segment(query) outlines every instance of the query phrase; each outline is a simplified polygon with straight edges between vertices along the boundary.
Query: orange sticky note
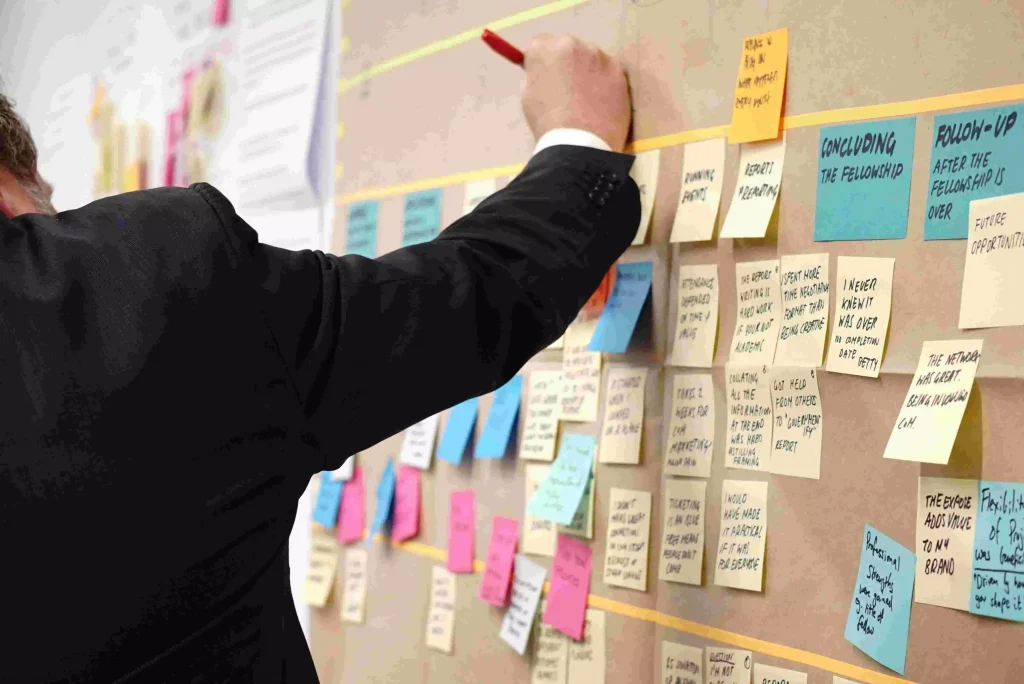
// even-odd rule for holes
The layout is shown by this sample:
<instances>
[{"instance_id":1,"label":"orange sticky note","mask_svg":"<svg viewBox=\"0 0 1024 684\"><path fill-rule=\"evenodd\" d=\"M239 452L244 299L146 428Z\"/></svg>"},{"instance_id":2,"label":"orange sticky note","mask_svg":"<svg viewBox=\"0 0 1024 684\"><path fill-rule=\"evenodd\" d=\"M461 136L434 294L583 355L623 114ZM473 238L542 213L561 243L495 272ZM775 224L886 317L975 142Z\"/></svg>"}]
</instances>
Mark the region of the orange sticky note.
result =
<instances>
[{"instance_id":1,"label":"orange sticky note","mask_svg":"<svg viewBox=\"0 0 1024 684\"><path fill-rule=\"evenodd\" d=\"M735 91L733 113L728 142L739 143L776 139L779 135L788 56L788 29L784 28L744 39Z\"/></svg>"}]
</instances>

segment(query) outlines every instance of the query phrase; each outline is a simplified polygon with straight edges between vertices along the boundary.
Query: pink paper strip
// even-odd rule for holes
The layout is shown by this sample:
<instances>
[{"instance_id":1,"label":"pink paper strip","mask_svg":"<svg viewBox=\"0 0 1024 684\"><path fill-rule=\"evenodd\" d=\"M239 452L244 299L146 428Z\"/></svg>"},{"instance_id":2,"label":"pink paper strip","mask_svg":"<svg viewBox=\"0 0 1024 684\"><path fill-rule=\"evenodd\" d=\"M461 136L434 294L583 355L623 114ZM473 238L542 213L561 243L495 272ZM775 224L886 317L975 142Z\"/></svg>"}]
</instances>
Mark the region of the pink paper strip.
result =
<instances>
[{"instance_id":1,"label":"pink paper strip","mask_svg":"<svg viewBox=\"0 0 1024 684\"><path fill-rule=\"evenodd\" d=\"M507 604L511 584L514 559L517 548L519 533L519 525L517 520L496 516L492 520L492 529L485 569L480 585L479 598L496 606L503 606Z\"/></svg>"},{"instance_id":2,"label":"pink paper strip","mask_svg":"<svg viewBox=\"0 0 1024 684\"><path fill-rule=\"evenodd\" d=\"M450 493L447 566L449 571L456 573L473 573L475 515L473 490L460 490Z\"/></svg>"},{"instance_id":3,"label":"pink paper strip","mask_svg":"<svg viewBox=\"0 0 1024 684\"><path fill-rule=\"evenodd\" d=\"M395 541L403 541L417 536L419 525L420 503L420 470L409 466L400 466L398 473L394 503L392 537Z\"/></svg>"},{"instance_id":4,"label":"pink paper strip","mask_svg":"<svg viewBox=\"0 0 1024 684\"><path fill-rule=\"evenodd\" d=\"M551 578L551 587L547 597L547 603L543 618L544 622L577 641L583 638L585 615L591 577L592 549L573 537L559 533Z\"/></svg>"},{"instance_id":5,"label":"pink paper strip","mask_svg":"<svg viewBox=\"0 0 1024 684\"><path fill-rule=\"evenodd\" d=\"M355 466L351 478L344 485L337 526L337 539L342 543L349 543L363 540L365 524L365 491L363 474L360 466Z\"/></svg>"}]
</instances>

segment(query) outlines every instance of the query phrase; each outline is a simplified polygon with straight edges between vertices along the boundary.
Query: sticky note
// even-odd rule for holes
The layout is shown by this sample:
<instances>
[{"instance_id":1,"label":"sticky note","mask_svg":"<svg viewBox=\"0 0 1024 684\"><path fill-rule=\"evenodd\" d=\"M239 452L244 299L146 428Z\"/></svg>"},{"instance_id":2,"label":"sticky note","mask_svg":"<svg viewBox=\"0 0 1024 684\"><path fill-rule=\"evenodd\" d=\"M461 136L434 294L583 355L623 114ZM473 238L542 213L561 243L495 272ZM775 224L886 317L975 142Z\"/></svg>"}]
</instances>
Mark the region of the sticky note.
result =
<instances>
[{"instance_id":1,"label":"sticky note","mask_svg":"<svg viewBox=\"0 0 1024 684\"><path fill-rule=\"evenodd\" d=\"M977 524L974 545L974 557L970 598L970 613L1020 622L1024 622L1024 484L983 481L979 483L978 497Z\"/></svg>"},{"instance_id":2,"label":"sticky note","mask_svg":"<svg viewBox=\"0 0 1024 684\"><path fill-rule=\"evenodd\" d=\"M737 290L737 321L729 362L771 365L774 360L782 319L781 289L779 276L780 270L780 260L735 263Z\"/></svg>"},{"instance_id":3,"label":"sticky note","mask_svg":"<svg viewBox=\"0 0 1024 684\"><path fill-rule=\"evenodd\" d=\"M538 622L535 640L535 653L531 668L531 684L565 684L568 666L568 653L569 641L567 637L549 625Z\"/></svg>"},{"instance_id":4,"label":"sticky note","mask_svg":"<svg viewBox=\"0 0 1024 684\"><path fill-rule=\"evenodd\" d=\"M1018 295L1024 290L1024 193L971 201L969 205L968 235L959 320L959 328L965 329L1024 325L1024 304Z\"/></svg>"},{"instance_id":5,"label":"sticky note","mask_svg":"<svg viewBox=\"0 0 1024 684\"><path fill-rule=\"evenodd\" d=\"M443 193L441 188L409 193L404 199L404 208L401 247L406 247L429 241L436 237L440 231Z\"/></svg>"},{"instance_id":6,"label":"sticky note","mask_svg":"<svg viewBox=\"0 0 1024 684\"><path fill-rule=\"evenodd\" d=\"M368 553L364 548L354 548L346 551L343 572L343 596L340 611L340 617L343 622L362 623L365 619L365 605L367 589Z\"/></svg>"},{"instance_id":7,"label":"sticky note","mask_svg":"<svg viewBox=\"0 0 1024 684\"><path fill-rule=\"evenodd\" d=\"M523 553L550 557L554 555L556 540L556 529L554 521L539 517L531 516L524 511L523 532ZM544 480L548 477L551 467L547 465L531 464L526 466L525 477L526 488L524 501L529 502Z\"/></svg>"},{"instance_id":8,"label":"sticky note","mask_svg":"<svg viewBox=\"0 0 1024 684\"><path fill-rule=\"evenodd\" d=\"M435 414L418 422L407 428L404 436L399 459L400 463L410 465L423 470L428 470L431 464L439 419L439 414Z\"/></svg>"},{"instance_id":9,"label":"sticky note","mask_svg":"<svg viewBox=\"0 0 1024 684\"><path fill-rule=\"evenodd\" d=\"M834 675L832 684L860 684L857 682L841 677L837 675Z\"/></svg>"},{"instance_id":10,"label":"sticky note","mask_svg":"<svg viewBox=\"0 0 1024 684\"><path fill-rule=\"evenodd\" d=\"M727 422L727 442L725 460L726 467L749 470L767 470L770 457L773 417L770 384L767 367L761 366L742 366L730 364L726 366Z\"/></svg>"},{"instance_id":11,"label":"sticky note","mask_svg":"<svg viewBox=\"0 0 1024 684\"><path fill-rule=\"evenodd\" d=\"M606 673L606 612L588 608L585 617L584 637L582 641L569 643L567 684L604 684Z\"/></svg>"},{"instance_id":12,"label":"sticky note","mask_svg":"<svg viewBox=\"0 0 1024 684\"><path fill-rule=\"evenodd\" d=\"M504 606L507 602L512 580L513 564L517 549L519 533L519 521L495 515L492 519L492 527L485 568L481 581L479 593L480 599L497 606Z\"/></svg>"},{"instance_id":13,"label":"sticky note","mask_svg":"<svg viewBox=\"0 0 1024 684\"><path fill-rule=\"evenodd\" d=\"M906 237L915 136L915 117L824 127L819 130L817 188L814 235L814 241L902 239Z\"/></svg>"},{"instance_id":14,"label":"sticky note","mask_svg":"<svg viewBox=\"0 0 1024 684\"><path fill-rule=\"evenodd\" d=\"M342 543L349 543L362 540L365 527L365 486L362 468L355 467L352 478L345 485L345 492L340 505L337 533L337 540Z\"/></svg>"},{"instance_id":15,"label":"sticky note","mask_svg":"<svg viewBox=\"0 0 1024 684\"><path fill-rule=\"evenodd\" d=\"M679 266L676 322L670 364L674 366L690 366L710 368L712 364L718 324L719 292L718 268L716 264Z\"/></svg>"},{"instance_id":16,"label":"sticky note","mask_svg":"<svg viewBox=\"0 0 1024 684\"><path fill-rule=\"evenodd\" d=\"M714 393L711 374L676 374L672 380L671 412L665 447L663 474L707 478L710 474L714 440L715 422Z\"/></svg>"},{"instance_id":17,"label":"sticky note","mask_svg":"<svg viewBox=\"0 0 1024 684\"><path fill-rule=\"evenodd\" d=\"M474 556L475 515L474 496L474 490L457 490L450 493L449 506L447 565L449 571L456 573L472 573Z\"/></svg>"},{"instance_id":18,"label":"sticky note","mask_svg":"<svg viewBox=\"0 0 1024 684\"><path fill-rule=\"evenodd\" d=\"M653 261L621 263L616 266L616 274L614 286L595 328L587 350L594 352L625 353L645 303L650 295L653 272Z\"/></svg>"},{"instance_id":19,"label":"sticky note","mask_svg":"<svg viewBox=\"0 0 1024 684\"><path fill-rule=\"evenodd\" d=\"M720 234L720 238L763 238L766 234L770 220L775 209L781 186L785 156L786 136L784 135L775 141L745 144L741 148L738 178L730 206Z\"/></svg>"},{"instance_id":20,"label":"sticky note","mask_svg":"<svg viewBox=\"0 0 1024 684\"><path fill-rule=\"evenodd\" d=\"M580 502L570 523L566 525L559 524L556 528L557 532L589 539L593 539L594 495L595 473L593 469L586 485Z\"/></svg>"},{"instance_id":21,"label":"sticky note","mask_svg":"<svg viewBox=\"0 0 1024 684\"><path fill-rule=\"evenodd\" d=\"M589 345L598 322L598 315L584 309L566 331L563 353L563 385L560 402L560 419L565 421L586 422L597 421L599 384L601 373L601 352L589 351Z\"/></svg>"},{"instance_id":22,"label":"sticky note","mask_svg":"<svg viewBox=\"0 0 1024 684\"><path fill-rule=\"evenodd\" d=\"M463 209L462 214L463 216L474 210L480 203L486 199L496 191L496 179L491 178L467 182L464 187Z\"/></svg>"},{"instance_id":23,"label":"sticky note","mask_svg":"<svg viewBox=\"0 0 1024 684\"><path fill-rule=\"evenodd\" d=\"M750 651L714 647L708 646L705 650L705 684L750 684L752 671L752 655Z\"/></svg>"},{"instance_id":24,"label":"sticky note","mask_svg":"<svg viewBox=\"0 0 1024 684\"><path fill-rule=\"evenodd\" d=\"M392 532L392 538L396 541L404 541L418 535L419 529L420 501L420 472L415 468L408 466L400 466L398 471L394 502L394 512Z\"/></svg>"},{"instance_id":25,"label":"sticky note","mask_svg":"<svg viewBox=\"0 0 1024 684\"><path fill-rule=\"evenodd\" d=\"M352 478L356 459L354 455L352 455L344 461L340 467L330 472L330 475L333 480L347 482Z\"/></svg>"},{"instance_id":26,"label":"sticky note","mask_svg":"<svg viewBox=\"0 0 1024 684\"><path fill-rule=\"evenodd\" d=\"M641 209L640 224L631 245L638 245L645 243L652 217L660 165L660 148L637 154L631 168L630 175L636 183L640 193Z\"/></svg>"},{"instance_id":27,"label":"sticky note","mask_svg":"<svg viewBox=\"0 0 1024 684\"><path fill-rule=\"evenodd\" d=\"M373 259L377 256L377 229L379 206L379 200L370 200L349 204L346 230L345 253Z\"/></svg>"},{"instance_id":28,"label":"sticky note","mask_svg":"<svg viewBox=\"0 0 1024 684\"><path fill-rule=\"evenodd\" d=\"M663 483L664 503L664 523L658 575L660 580L698 585L702 585L702 569L704 550L706 498L706 481L666 478Z\"/></svg>"},{"instance_id":29,"label":"sticky note","mask_svg":"<svg viewBox=\"0 0 1024 684\"><path fill-rule=\"evenodd\" d=\"M918 366L882 457L889 459L947 464L965 410L981 355L983 340L928 341L924 343Z\"/></svg>"},{"instance_id":30,"label":"sticky note","mask_svg":"<svg viewBox=\"0 0 1024 684\"><path fill-rule=\"evenodd\" d=\"M780 261L780 281L782 305L782 323L774 359L775 365L784 366L817 367L821 365L825 346L829 308L829 254L783 255Z\"/></svg>"},{"instance_id":31,"label":"sticky note","mask_svg":"<svg viewBox=\"0 0 1024 684\"><path fill-rule=\"evenodd\" d=\"M393 461L388 459L383 472L376 491L376 506L375 515L367 538L368 542L374 538L376 534L380 533L386 522L390 520L396 482L396 474Z\"/></svg>"},{"instance_id":32,"label":"sticky note","mask_svg":"<svg viewBox=\"0 0 1024 684\"><path fill-rule=\"evenodd\" d=\"M564 332L563 335L556 339L556 340L546 347L547 350L556 350L563 349L564 346L565 336Z\"/></svg>"},{"instance_id":33,"label":"sticky note","mask_svg":"<svg viewBox=\"0 0 1024 684\"><path fill-rule=\"evenodd\" d=\"M514 561L514 573L509 607L502 620L499 637L520 655L524 654L540 600L546 575L546 569L523 555L516 555Z\"/></svg>"},{"instance_id":34,"label":"sticky note","mask_svg":"<svg viewBox=\"0 0 1024 684\"><path fill-rule=\"evenodd\" d=\"M837 298L826 367L827 371L874 378L879 376L890 315L894 266L895 260L891 258L851 257L838 256L836 281Z\"/></svg>"},{"instance_id":35,"label":"sticky note","mask_svg":"<svg viewBox=\"0 0 1024 684\"><path fill-rule=\"evenodd\" d=\"M558 430L559 405L562 385L562 372L558 370L551 371L534 371L530 373L526 416L519 451L519 458L523 459L549 462L553 460Z\"/></svg>"},{"instance_id":36,"label":"sticky note","mask_svg":"<svg viewBox=\"0 0 1024 684\"><path fill-rule=\"evenodd\" d=\"M573 639L578 641L583 638L585 611L589 592L592 562L592 552L590 547L572 537L561 534L558 537L551 577L551 585L547 597L547 602L543 615L543 622L551 626Z\"/></svg>"},{"instance_id":37,"label":"sticky note","mask_svg":"<svg viewBox=\"0 0 1024 684\"><path fill-rule=\"evenodd\" d=\"M729 143L735 143L773 139L778 136L781 126L781 111L785 88L788 54L788 29L783 28L749 37L744 39L736 84L729 136Z\"/></svg>"},{"instance_id":38,"label":"sticky note","mask_svg":"<svg viewBox=\"0 0 1024 684\"><path fill-rule=\"evenodd\" d=\"M605 584L623 587L646 592L649 548L650 525L652 498L649 492L614 488L610 490L609 512L603 580Z\"/></svg>"},{"instance_id":39,"label":"sticky note","mask_svg":"<svg viewBox=\"0 0 1024 684\"><path fill-rule=\"evenodd\" d=\"M453 648L456 596L456 585L455 576L442 566L434 565L432 569L430 603L426 628L426 643L428 647L450 654Z\"/></svg>"},{"instance_id":40,"label":"sticky note","mask_svg":"<svg viewBox=\"0 0 1024 684\"><path fill-rule=\"evenodd\" d=\"M303 597L306 604L316 607L324 607L329 596L333 585L338 561L338 549L334 540L327 531L314 529L312 535L310 552L307 570L303 585Z\"/></svg>"},{"instance_id":41,"label":"sticky note","mask_svg":"<svg viewBox=\"0 0 1024 684\"><path fill-rule=\"evenodd\" d=\"M592 471L597 440L591 435L563 434L557 456L547 477L530 499L527 508L527 515L548 519L565 525L570 524L582 498L585 487Z\"/></svg>"},{"instance_id":42,"label":"sticky note","mask_svg":"<svg viewBox=\"0 0 1024 684\"><path fill-rule=\"evenodd\" d=\"M320 476L320 484L313 515L314 521L324 527L330 528L335 526L344 489L344 482L332 479L328 471L323 471Z\"/></svg>"},{"instance_id":43,"label":"sticky note","mask_svg":"<svg viewBox=\"0 0 1024 684\"><path fill-rule=\"evenodd\" d=\"M503 457L508 447L509 440L519 412L522 387L522 375L516 375L504 385L498 388L493 394L492 402L479 440L476 445L475 458L499 458Z\"/></svg>"},{"instance_id":44,"label":"sticky note","mask_svg":"<svg viewBox=\"0 0 1024 684\"><path fill-rule=\"evenodd\" d=\"M458 404L450 409L449 414L441 440L437 448L437 458L458 466L461 462L470 437L474 432L478 410L478 398L474 397Z\"/></svg>"},{"instance_id":45,"label":"sticky note","mask_svg":"<svg viewBox=\"0 0 1024 684\"><path fill-rule=\"evenodd\" d=\"M808 678L808 674L788 669L766 665L758 663L754 667L754 676L753 680L754 684L807 684Z\"/></svg>"},{"instance_id":46,"label":"sticky note","mask_svg":"<svg viewBox=\"0 0 1024 684\"><path fill-rule=\"evenodd\" d=\"M865 653L889 669L904 675L916 559L912 552L869 525L865 525L859 568L845 630L845 638Z\"/></svg>"},{"instance_id":47,"label":"sticky note","mask_svg":"<svg viewBox=\"0 0 1024 684\"><path fill-rule=\"evenodd\" d=\"M679 200L670 237L670 243L704 241L711 240L719 208L722 191L725 160L726 142L724 137L687 144L684 147Z\"/></svg>"},{"instance_id":48,"label":"sticky note","mask_svg":"<svg viewBox=\"0 0 1024 684\"><path fill-rule=\"evenodd\" d=\"M644 400L647 372L647 368L623 367L616 367L609 370L604 418L601 428L601 439L598 451L600 463L636 464L640 462L641 435L643 426Z\"/></svg>"},{"instance_id":49,"label":"sticky note","mask_svg":"<svg viewBox=\"0 0 1024 684\"><path fill-rule=\"evenodd\" d=\"M816 479L820 479L820 469L823 427L823 410L815 370L811 368L776 367L769 370L774 424L772 431L771 452L767 470L774 474Z\"/></svg>"},{"instance_id":50,"label":"sticky note","mask_svg":"<svg viewBox=\"0 0 1024 684\"><path fill-rule=\"evenodd\" d=\"M929 183L926 203L925 240L965 238L968 233L969 201L1024 192L1024 123L1019 117L1024 111L1024 103L1014 105L936 116L933 125Z\"/></svg>"},{"instance_id":51,"label":"sticky note","mask_svg":"<svg viewBox=\"0 0 1024 684\"><path fill-rule=\"evenodd\" d=\"M703 649L667 641L661 641L661 683L666 684L703 684Z\"/></svg>"},{"instance_id":52,"label":"sticky note","mask_svg":"<svg viewBox=\"0 0 1024 684\"><path fill-rule=\"evenodd\" d=\"M914 601L967 611L969 607L972 577L971 568L977 526L978 480L918 477L918 490L916 550L917 556Z\"/></svg>"},{"instance_id":53,"label":"sticky note","mask_svg":"<svg viewBox=\"0 0 1024 684\"><path fill-rule=\"evenodd\" d=\"M722 515L715 578L715 584L753 591L762 591L763 563L768 520L767 499L767 482L724 480L722 488Z\"/></svg>"}]
</instances>

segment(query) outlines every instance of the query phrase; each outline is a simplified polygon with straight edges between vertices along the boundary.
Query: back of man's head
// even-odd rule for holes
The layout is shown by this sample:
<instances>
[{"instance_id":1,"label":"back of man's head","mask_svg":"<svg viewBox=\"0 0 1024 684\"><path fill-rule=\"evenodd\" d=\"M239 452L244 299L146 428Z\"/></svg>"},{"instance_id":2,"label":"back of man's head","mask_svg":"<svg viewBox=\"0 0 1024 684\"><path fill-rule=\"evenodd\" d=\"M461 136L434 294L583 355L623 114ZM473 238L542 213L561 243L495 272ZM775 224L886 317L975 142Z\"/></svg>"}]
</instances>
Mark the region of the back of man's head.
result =
<instances>
[{"instance_id":1,"label":"back of man's head","mask_svg":"<svg viewBox=\"0 0 1024 684\"><path fill-rule=\"evenodd\" d=\"M56 213L49 201L50 188L39 176L37 168L37 149L27 126L14 109L14 103L0 92L0 211L10 217L24 213Z\"/></svg>"}]
</instances>

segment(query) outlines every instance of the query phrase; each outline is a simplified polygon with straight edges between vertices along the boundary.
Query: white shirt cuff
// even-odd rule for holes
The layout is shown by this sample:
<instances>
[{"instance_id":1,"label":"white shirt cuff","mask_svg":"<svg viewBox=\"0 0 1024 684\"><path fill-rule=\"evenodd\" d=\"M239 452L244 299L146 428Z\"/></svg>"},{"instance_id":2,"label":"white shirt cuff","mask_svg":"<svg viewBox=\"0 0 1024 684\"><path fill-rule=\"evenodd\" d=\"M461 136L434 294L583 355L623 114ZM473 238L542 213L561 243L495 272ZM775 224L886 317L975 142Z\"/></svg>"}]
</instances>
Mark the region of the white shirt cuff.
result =
<instances>
[{"instance_id":1,"label":"white shirt cuff","mask_svg":"<svg viewBox=\"0 0 1024 684\"><path fill-rule=\"evenodd\" d=\"M593 148L611 152L611 147L597 135L581 129L560 128L551 130L542 135L538 141L533 153L535 155L544 149L557 145L572 145Z\"/></svg>"}]
</instances>

